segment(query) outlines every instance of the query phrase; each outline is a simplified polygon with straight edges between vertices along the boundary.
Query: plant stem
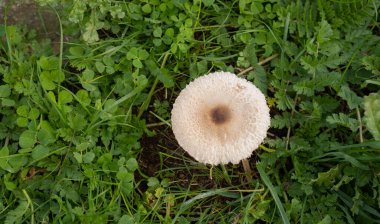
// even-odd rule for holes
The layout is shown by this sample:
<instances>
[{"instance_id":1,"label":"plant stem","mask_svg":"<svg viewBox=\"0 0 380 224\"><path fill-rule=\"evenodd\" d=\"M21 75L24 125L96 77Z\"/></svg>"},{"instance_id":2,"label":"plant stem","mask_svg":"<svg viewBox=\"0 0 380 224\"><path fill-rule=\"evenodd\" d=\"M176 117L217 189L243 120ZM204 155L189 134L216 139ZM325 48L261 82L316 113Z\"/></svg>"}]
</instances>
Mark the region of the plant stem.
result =
<instances>
[{"instance_id":1,"label":"plant stem","mask_svg":"<svg viewBox=\"0 0 380 224\"><path fill-rule=\"evenodd\" d=\"M247 159L244 159L242 160L243 168L244 169L248 182L251 182L252 180L252 176L253 172Z\"/></svg>"},{"instance_id":2,"label":"plant stem","mask_svg":"<svg viewBox=\"0 0 380 224\"><path fill-rule=\"evenodd\" d=\"M277 57L278 57L278 54L275 54L257 63L258 65L262 65L272 60ZM237 74L237 76L241 76L253 70L254 70L255 67L253 66L250 67L244 70Z\"/></svg>"},{"instance_id":3,"label":"plant stem","mask_svg":"<svg viewBox=\"0 0 380 224\"><path fill-rule=\"evenodd\" d=\"M357 115L359 123L359 131L360 143L363 143L363 129L362 131L363 127L362 129L363 124L362 126L362 121L360 113L359 108L356 108Z\"/></svg>"},{"instance_id":4,"label":"plant stem","mask_svg":"<svg viewBox=\"0 0 380 224\"><path fill-rule=\"evenodd\" d=\"M34 224L35 222L34 212L34 208L33 203L26 190L24 189L22 189L22 191L27 200L28 204L29 206L30 204L31 212L32 212L31 217L31 223Z\"/></svg>"},{"instance_id":5,"label":"plant stem","mask_svg":"<svg viewBox=\"0 0 380 224\"><path fill-rule=\"evenodd\" d=\"M140 118L145 110L147 109L149 105L154 92L158 83L158 78L157 76L148 95L147 98L141 106L138 114L137 119L141 119ZM169 52L166 52L164 56L163 60L161 64L161 68L165 68L164 67L168 58L170 54Z\"/></svg>"}]
</instances>

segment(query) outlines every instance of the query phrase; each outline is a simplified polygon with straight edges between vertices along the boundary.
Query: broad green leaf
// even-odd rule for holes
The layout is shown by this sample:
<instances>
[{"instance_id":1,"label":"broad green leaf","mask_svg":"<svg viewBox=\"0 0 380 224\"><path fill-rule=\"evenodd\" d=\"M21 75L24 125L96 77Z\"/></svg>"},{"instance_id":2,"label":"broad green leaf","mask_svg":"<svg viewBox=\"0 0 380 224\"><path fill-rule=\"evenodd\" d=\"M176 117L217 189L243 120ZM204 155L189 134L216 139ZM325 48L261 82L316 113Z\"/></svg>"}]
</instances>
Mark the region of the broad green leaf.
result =
<instances>
[{"instance_id":1,"label":"broad green leaf","mask_svg":"<svg viewBox=\"0 0 380 224\"><path fill-rule=\"evenodd\" d=\"M34 120L38 118L40 114L40 113L38 109L33 107L33 108L30 109L28 116L29 119Z\"/></svg>"},{"instance_id":2,"label":"broad green leaf","mask_svg":"<svg viewBox=\"0 0 380 224\"><path fill-rule=\"evenodd\" d=\"M207 7L212 5L213 3L214 5L215 0L202 0L202 3Z\"/></svg>"},{"instance_id":3,"label":"broad green leaf","mask_svg":"<svg viewBox=\"0 0 380 224\"><path fill-rule=\"evenodd\" d=\"M269 200L261 200L263 201L259 201L255 207L256 208L249 213L253 214L251 215L257 219L263 218L268 211L269 207L270 209L271 203L273 201Z\"/></svg>"},{"instance_id":4,"label":"broad green leaf","mask_svg":"<svg viewBox=\"0 0 380 224\"><path fill-rule=\"evenodd\" d=\"M193 22L193 20L189 18L187 18L184 23L184 26L188 28L192 28ZM187 29L185 30L190 31L192 32L187 35L188 36L192 36L193 33L191 29Z\"/></svg>"},{"instance_id":5,"label":"broad green leaf","mask_svg":"<svg viewBox=\"0 0 380 224\"><path fill-rule=\"evenodd\" d=\"M135 158L131 158L129 159L128 159L126 163L126 167L127 167L129 171L134 172L138 167L138 163L136 159Z\"/></svg>"},{"instance_id":6,"label":"broad green leaf","mask_svg":"<svg viewBox=\"0 0 380 224\"><path fill-rule=\"evenodd\" d=\"M84 163L91 163L94 159L95 157L95 153L90 151L91 152L86 152L83 156L82 158Z\"/></svg>"},{"instance_id":7,"label":"broad green leaf","mask_svg":"<svg viewBox=\"0 0 380 224\"><path fill-rule=\"evenodd\" d=\"M189 67L189 71L191 79L194 79L200 76L205 74L207 72L208 68L208 64L207 60L202 60L195 63L191 63Z\"/></svg>"},{"instance_id":8,"label":"broad green leaf","mask_svg":"<svg viewBox=\"0 0 380 224\"><path fill-rule=\"evenodd\" d=\"M268 57L272 55L273 51L273 49L272 45L269 45L267 44L262 47L266 50L265 51L263 55L264 57Z\"/></svg>"},{"instance_id":9,"label":"broad green leaf","mask_svg":"<svg viewBox=\"0 0 380 224\"><path fill-rule=\"evenodd\" d=\"M296 198L293 198L291 201L291 207L289 212L291 216L292 215L295 216L301 212L303 207L302 203Z\"/></svg>"},{"instance_id":10,"label":"broad green leaf","mask_svg":"<svg viewBox=\"0 0 380 224\"><path fill-rule=\"evenodd\" d=\"M119 25L117 24L115 24L111 26L111 29L112 33L117 34L119 33L121 29ZM126 15L121 16L123 17Z\"/></svg>"},{"instance_id":11,"label":"broad green leaf","mask_svg":"<svg viewBox=\"0 0 380 224\"><path fill-rule=\"evenodd\" d=\"M18 117L16 121L17 125L20 127L27 127L28 125L28 119L24 117Z\"/></svg>"},{"instance_id":12,"label":"broad green leaf","mask_svg":"<svg viewBox=\"0 0 380 224\"><path fill-rule=\"evenodd\" d=\"M96 90L98 88L96 86L85 82L83 82L81 83L84 89L86 89L86 90L91 92Z\"/></svg>"},{"instance_id":13,"label":"broad green leaf","mask_svg":"<svg viewBox=\"0 0 380 224\"><path fill-rule=\"evenodd\" d=\"M95 19L90 19L92 20L85 24L85 32L82 34L83 40L89 43L91 43L95 42L99 40L99 36L97 30L101 28L103 25L103 23L101 23ZM93 18L92 16L91 18Z\"/></svg>"},{"instance_id":14,"label":"broad green leaf","mask_svg":"<svg viewBox=\"0 0 380 224\"><path fill-rule=\"evenodd\" d=\"M95 73L91 70L90 69L86 69L82 74L82 78L81 76L80 81L83 87L84 88L89 91L95 91L97 89L95 85L91 84L94 80L93 81Z\"/></svg>"},{"instance_id":15,"label":"broad green leaf","mask_svg":"<svg viewBox=\"0 0 380 224\"><path fill-rule=\"evenodd\" d=\"M130 195L134 187L133 181L134 177L132 173L122 173L124 174L120 175L120 170L117 174L118 179L120 179L120 187L123 194L127 196Z\"/></svg>"},{"instance_id":16,"label":"broad green leaf","mask_svg":"<svg viewBox=\"0 0 380 224\"><path fill-rule=\"evenodd\" d=\"M115 73L115 70L113 66L107 66L106 69L107 74L111 74Z\"/></svg>"},{"instance_id":17,"label":"broad green leaf","mask_svg":"<svg viewBox=\"0 0 380 224\"><path fill-rule=\"evenodd\" d=\"M109 56L105 56L104 58L103 56L103 61L105 65L110 66L114 66L114 60Z\"/></svg>"},{"instance_id":18,"label":"broad green leaf","mask_svg":"<svg viewBox=\"0 0 380 224\"><path fill-rule=\"evenodd\" d=\"M138 58L141 60L145 60L149 57L149 53L145 50L143 49L139 49L138 54Z\"/></svg>"},{"instance_id":19,"label":"broad green leaf","mask_svg":"<svg viewBox=\"0 0 380 224\"><path fill-rule=\"evenodd\" d=\"M163 83L166 88L170 88L174 86L174 80L172 76L170 75L168 70L166 69L158 69L156 74L159 80Z\"/></svg>"},{"instance_id":20,"label":"broad green leaf","mask_svg":"<svg viewBox=\"0 0 380 224\"><path fill-rule=\"evenodd\" d=\"M133 217L133 216L128 215L124 215L119 219L118 224L134 224L136 223Z\"/></svg>"},{"instance_id":21,"label":"broad green leaf","mask_svg":"<svg viewBox=\"0 0 380 224\"><path fill-rule=\"evenodd\" d=\"M322 172L318 173L318 177L317 178L312 180L311 182L314 183L314 182L319 186L321 186L332 187L335 183L336 178L338 178L340 174L340 171L339 166L337 166L330 169L330 170L326 172Z\"/></svg>"},{"instance_id":22,"label":"broad green leaf","mask_svg":"<svg viewBox=\"0 0 380 224\"><path fill-rule=\"evenodd\" d=\"M5 98L5 97L9 97L11 93L11 90L9 86L7 85L0 85L0 97Z\"/></svg>"},{"instance_id":23,"label":"broad green leaf","mask_svg":"<svg viewBox=\"0 0 380 224\"><path fill-rule=\"evenodd\" d=\"M73 154L75 159L76 159L78 163L82 163L83 161L82 154L78 153L79 152L74 152Z\"/></svg>"},{"instance_id":24,"label":"broad green leaf","mask_svg":"<svg viewBox=\"0 0 380 224\"><path fill-rule=\"evenodd\" d=\"M148 181L147 185L150 187L154 188L158 187L160 183L158 179L155 177L151 177L147 179L149 180Z\"/></svg>"},{"instance_id":25,"label":"broad green leaf","mask_svg":"<svg viewBox=\"0 0 380 224\"><path fill-rule=\"evenodd\" d=\"M82 75L82 79L88 81L92 81L94 78L95 72L94 74L93 70L89 69L85 69L87 70L83 71Z\"/></svg>"},{"instance_id":26,"label":"broad green leaf","mask_svg":"<svg viewBox=\"0 0 380 224\"><path fill-rule=\"evenodd\" d=\"M59 92L58 97L58 102L61 106L62 105L72 102L73 98L73 97L70 92L67 91L67 90L63 90Z\"/></svg>"},{"instance_id":27,"label":"broad green leaf","mask_svg":"<svg viewBox=\"0 0 380 224\"><path fill-rule=\"evenodd\" d=\"M346 101L350 109L352 110L356 108L361 104L362 100L362 98L358 96L357 95L357 94L350 89L346 84L344 87L343 85L338 93L338 97L339 96Z\"/></svg>"},{"instance_id":28,"label":"broad green leaf","mask_svg":"<svg viewBox=\"0 0 380 224\"><path fill-rule=\"evenodd\" d=\"M159 9L160 11L165 12L167 9L167 4L164 2L159 5Z\"/></svg>"},{"instance_id":29,"label":"broad green leaf","mask_svg":"<svg viewBox=\"0 0 380 224\"><path fill-rule=\"evenodd\" d=\"M91 103L91 99L90 99L87 91L85 90L80 90L76 93L76 97L77 96L79 101L82 105L87 106Z\"/></svg>"},{"instance_id":30,"label":"broad green leaf","mask_svg":"<svg viewBox=\"0 0 380 224\"><path fill-rule=\"evenodd\" d=\"M154 74L155 73L157 69L159 69L158 65L152 60L146 60L145 63L146 67L148 68L150 72Z\"/></svg>"},{"instance_id":31,"label":"broad green leaf","mask_svg":"<svg viewBox=\"0 0 380 224\"><path fill-rule=\"evenodd\" d=\"M22 39L23 39L21 33L19 29L19 27L15 26L8 26L8 25L5 27L6 31L7 37L11 44L16 45L20 43L21 43Z\"/></svg>"},{"instance_id":32,"label":"broad green leaf","mask_svg":"<svg viewBox=\"0 0 380 224\"><path fill-rule=\"evenodd\" d=\"M158 187L160 188L155 189L155 194L154 194L156 198L161 198L162 194L165 190L163 187Z\"/></svg>"},{"instance_id":33,"label":"broad green leaf","mask_svg":"<svg viewBox=\"0 0 380 224\"><path fill-rule=\"evenodd\" d=\"M331 116L327 116L326 121L331 124L335 124L340 125L345 127L350 128L351 131L355 132L359 127L359 123L356 119L350 118L348 115L341 113L337 114L332 114Z\"/></svg>"},{"instance_id":34,"label":"broad green leaf","mask_svg":"<svg viewBox=\"0 0 380 224\"><path fill-rule=\"evenodd\" d=\"M115 104L116 100L114 99L109 99L105 101L104 104L104 110L110 113L112 113L116 112L118 108L118 104Z\"/></svg>"},{"instance_id":35,"label":"broad green leaf","mask_svg":"<svg viewBox=\"0 0 380 224\"><path fill-rule=\"evenodd\" d=\"M8 171L12 173L16 173L20 171L20 169L21 169L26 165L28 161L28 157L24 156L17 156L13 157L9 157L8 163L10 164L11 169L8 169Z\"/></svg>"},{"instance_id":36,"label":"broad green leaf","mask_svg":"<svg viewBox=\"0 0 380 224\"><path fill-rule=\"evenodd\" d=\"M371 133L375 139L375 140L380 141L380 93L372 93L369 95L364 97L364 105L365 113L364 120L368 129Z\"/></svg>"},{"instance_id":37,"label":"broad green leaf","mask_svg":"<svg viewBox=\"0 0 380 224\"><path fill-rule=\"evenodd\" d=\"M245 48L243 54L244 56L251 66L256 66L258 61L257 59L256 52L256 45L253 43L249 43Z\"/></svg>"},{"instance_id":38,"label":"broad green leaf","mask_svg":"<svg viewBox=\"0 0 380 224\"><path fill-rule=\"evenodd\" d=\"M332 223L332 219L330 215L327 215L323 218L324 219L317 223L320 224L331 224Z\"/></svg>"},{"instance_id":39,"label":"broad green leaf","mask_svg":"<svg viewBox=\"0 0 380 224\"><path fill-rule=\"evenodd\" d=\"M159 38L162 36L162 28L160 27L156 27L153 32L153 36Z\"/></svg>"},{"instance_id":40,"label":"broad green leaf","mask_svg":"<svg viewBox=\"0 0 380 224\"><path fill-rule=\"evenodd\" d=\"M128 182L132 182L134 179L134 177L132 173L128 172L125 168L121 167L119 171L117 172L116 176L119 180Z\"/></svg>"},{"instance_id":41,"label":"broad green leaf","mask_svg":"<svg viewBox=\"0 0 380 224\"><path fill-rule=\"evenodd\" d=\"M135 66L137 68L142 68L143 66L142 62L138 59L134 59L132 63L134 67Z\"/></svg>"},{"instance_id":42,"label":"broad green leaf","mask_svg":"<svg viewBox=\"0 0 380 224\"><path fill-rule=\"evenodd\" d=\"M64 81L65 77L63 72L59 70L52 70L50 73L50 79L56 83L58 83L58 84Z\"/></svg>"},{"instance_id":43,"label":"broad green leaf","mask_svg":"<svg viewBox=\"0 0 380 224\"><path fill-rule=\"evenodd\" d=\"M28 106L24 105L22 105L18 107L16 111L18 115L19 115L26 118L27 117L28 117L29 110Z\"/></svg>"},{"instance_id":44,"label":"broad green leaf","mask_svg":"<svg viewBox=\"0 0 380 224\"><path fill-rule=\"evenodd\" d=\"M138 49L136 47L132 47L127 53L127 55L126 55L128 60L130 60L138 58Z\"/></svg>"},{"instance_id":45,"label":"broad green leaf","mask_svg":"<svg viewBox=\"0 0 380 224\"><path fill-rule=\"evenodd\" d=\"M142 11L147 14L151 13L152 11L152 6L151 8L150 4L146 4L142 7Z\"/></svg>"},{"instance_id":46,"label":"broad green leaf","mask_svg":"<svg viewBox=\"0 0 380 224\"><path fill-rule=\"evenodd\" d=\"M40 64L41 69L46 70L57 70L59 67L59 59L56 57L48 57L42 56L38 62L39 66Z\"/></svg>"},{"instance_id":47,"label":"broad green leaf","mask_svg":"<svg viewBox=\"0 0 380 224\"><path fill-rule=\"evenodd\" d=\"M84 151L90 148L88 147L91 147L91 143L86 141L87 142L83 142L77 145L76 149L79 151Z\"/></svg>"},{"instance_id":48,"label":"broad green leaf","mask_svg":"<svg viewBox=\"0 0 380 224\"><path fill-rule=\"evenodd\" d=\"M47 93L48 98L55 104L57 103L56 98L54 92L50 91Z\"/></svg>"},{"instance_id":49,"label":"broad green leaf","mask_svg":"<svg viewBox=\"0 0 380 224\"><path fill-rule=\"evenodd\" d=\"M80 46L73 46L75 47L71 47L70 46L69 51L71 54L72 55L78 57L79 57L83 56L84 52L84 49Z\"/></svg>"},{"instance_id":50,"label":"broad green leaf","mask_svg":"<svg viewBox=\"0 0 380 224\"><path fill-rule=\"evenodd\" d=\"M0 151L0 167L5 170L7 170L9 168L8 159L9 154L9 150L7 146L4 146Z\"/></svg>"},{"instance_id":51,"label":"broad green leaf","mask_svg":"<svg viewBox=\"0 0 380 224\"><path fill-rule=\"evenodd\" d=\"M1 104L5 107L12 107L17 104L16 103L15 101L11 99L10 99L5 98L1 99Z\"/></svg>"},{"instance_id":52,"label":"broad green leaf","mask_svg":"<svg viewBox=\"0 0 380 224\"><path fill-rule=\"evenodd\" d=\"M369 56L366 56L362 58L362 62L366 69L370 71L375 75L380 75L380 55L378 56L373 55ZM370 81L369 79L368 81Z\"/></svg>"},{"instance_id":53,"label":"broad green leaf","mask_svg":"<svg viewBox=\"0 0 380 224\"><path fill-rule=\"evenodd\" d=\"M173 28L168 28L167 30L166 28L165 35L172 38L173 38L175 34L175 32Z\"/></svg>"},{"instance_id":54,"label":"broad green leaf","mask_svg":"<svg viewBox=\"0 0 380 224\"><path fill-rule=\"evenodd\" d=\"M18 200L18 204L17 207L13 208L13 209L8 211L5 217L4 224L13 224L22 223L24 215L29 211L29 203L25 200Z\"/></svg>"},{"instance_id":55,"label":"broad green leaf","mask_svg":"<svg viewBox=\"0 0 380 224\"><path fill-rule=\"evenodd\" d=\"M190 46L187 44L183 43L179 43L178 46L179 50L183 53L187 53L188 49L189 51Z\"/></svg>"},{"instance_id":56,"label":"broad green leaf","mask_svg":"<svg viewBox=\"0 0 380 224\"><path fill-rule=\"evenodd\" d=\"M32 158L35 160L39 160L45 157L49 154L49 149L45 146L43 145L39 145L35 147L32 152Z\"/></svg>"},{"instance_id":57,"label":"broad green leaf","mask_svg":"<svg viewBox=\"0 0 380 224\"><path fill-rule=\"evenodd\" d=\"M80 198L79 193L78 193L76 188L72 185L67 184L66 186L65 184L61 191L61 195L70 200L76 202L78 202Z\"/></svg>"},{"instance_id":58,"label":"broad green leaf","mask_svg":"<svg viewBox=\"0 0 380 224\"><path fill-rule=\"evenodd\" d=\"M3 182L7 190L12 191L13 191L17 188L17 184L11 179L12 173L9 173L3 176ZM7 215L7 219L10 215L9 214L11 213L8 213Z\"/></svg>"},{"instance_id":59,"label":"broad green leaf","mask_svg":"<svg viewBox=\"0 0 380 224\"><path fill-rule=\"evenodd\" d=\"M38 131L37 137L40 143L44 145L48 145L55 142L56 140L55 134L54 131L50 130L47 128L43 128Z\"/></svg>"},{"instance_id":60,"label":"broad green leaf","mask_svg":"<svg viewBox=\"0 0 380 224\"><path fill-rule=\"evenodd\" d=\"M248 80L252 80L253 78L253 83L254 83L256 87L258 87L265 96L267 93L267 86L268 86L266 73L264 67L259 65L256 65L254 70L250 72L249 73L247 77Z\"/></svg>"},{"instance_id":61,"label":"broad green leaf","mask_svg":"<svg viewBox=\"0 0 380 224\"><path fill-rule=\"evenodd\" d=\"M103 73L105 69L105 66L102 62L98 61L96 63L95 61L95 66L97 70L99 73Z\"/></svg>"},{"instance_id":62,"label":"broad green leaf","mask_svg":"<svg viewBox=\"0 0 380 224\"><path fill-rule=\"evenodd\" d=\"M80 131L84 129L84 128L87 124L87 120L85 119L83 115L79 114L76 114L76 115L68 117L68 123L71 128L76 131Z\"/></svg>"},{"instance_id":63,"label":"broad green leaf","mask_svg":"<svg viewBox=\"0 0 380 224\"><path fill-rule=\"evenodd\" d=\"M47 90L54 90L56 86L52 79L52 75L50 71L42 71L40 75L41 84L44 89Z\"/></svg>"},{"instance_id":64,"label":"broad green leaf","mask_svg":"<svg viewBox=\"0 0 380 224\"><path fill-rule=\"evenodd\" d=\"M293 89L299 94L307 96L309 96L309 97L314 95L315 88L314 87L314 83L312 81L308 80L300 80L300 81L296 83L293 85Z\"/></svg>"},{"instance_id":65,"label":"broad green leaf","mask_svg":"<svg viewBox=\"0 0 380 224\"><path fill-rule=\"evenodd\" d=\"M329 40L333 34L333 31L330 25L326 20L322 20L317 28L317 40L319 44L321 44Z\"/></svg>"},{"instance_id":66,"label":"broad green leaf","mask_svg":"<svg viewBox=\"0 0 380 224\"><path fill-rule=\"evenodd\" d=\"M100 164L104 164L108 163L112 161L112 154L110 153L105 153L103 154L98 158L97 163Z\"/></svg>"},{"instance_id":67,"label":"broad green leaf","mask_svg":"<svg viewBox=\"0 0 380 224\"><path fill-rule=\"evenodd\" d=\"M19 140L19 144L21 148L29 148L33 147L37 140L36 137L36 132L29 130L25 130L20 136Z\"/></svg>"},{"instance_id":68,"label":"broad green leaf","mask_svg":"<svg viewBox=\"0 0 380 224\"><path fill-rule=\"evenodd\" d=\"M162 42L163 41L159 38L155 38L157 39L153 39L153 44L158 47L161 46Z\"/></svg>"},{"instance_id":69,"label":"broad green leaf","mask_svg":"<svg viewBox=\"0 0 380 224\"><path fill-rule=\"evenodd\" d=\"M208 64L207 60L202 60L198 62L197 61L196 65L198 73L198 75L202 75L206 74L206 73L208 69Z\"/></svg>"},{"instance_id":70,"label":"broad green leaf","mask_svg":"<svg viewBox=\"0 0 380 224\"><path fill-rule=\"evenodd\" d=\"M264 8L262 4L263 3L257 2L252 2L251 7L251 12L254 14L258 14L262 12Z\"/></svg>"},{"instance_id":71,"label":"broad green leaf","mask_svg":"<svg viewBox=\"0 0 380 224\"><path fill-rule=\"evenodd\" d=\"M1 98L2 105L5 107L11 107L15 105L17 103L12 99L3 98L2 100Z\"/></svg>"}]
</instances>

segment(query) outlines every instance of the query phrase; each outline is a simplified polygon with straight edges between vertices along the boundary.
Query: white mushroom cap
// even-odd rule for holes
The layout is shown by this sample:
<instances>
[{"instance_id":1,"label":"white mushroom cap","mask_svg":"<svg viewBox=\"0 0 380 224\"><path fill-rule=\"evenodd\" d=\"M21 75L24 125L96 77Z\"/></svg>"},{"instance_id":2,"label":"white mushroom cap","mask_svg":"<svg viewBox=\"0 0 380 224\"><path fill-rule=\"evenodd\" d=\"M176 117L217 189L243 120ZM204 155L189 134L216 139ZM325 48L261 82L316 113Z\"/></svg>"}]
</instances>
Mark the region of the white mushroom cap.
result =
<instances>
[{"instance_id":1,"label":"white mushroom cap","mask_svg":"<svg viewBox=\"0 0 380 224\"><path fill-rule=\"evenodd\" d=\"M251 83L244 79L237 77L235 74L227 72L216 72L198 78L189 84L180 93L173 106L171 119L173 132L180 146L199 162L215 165L229 163L238 164L243 158L248 158L264 139L270 124L270 118L269 109L266 103L265 97L261 91Z\"/></svg>"}]
</instances>

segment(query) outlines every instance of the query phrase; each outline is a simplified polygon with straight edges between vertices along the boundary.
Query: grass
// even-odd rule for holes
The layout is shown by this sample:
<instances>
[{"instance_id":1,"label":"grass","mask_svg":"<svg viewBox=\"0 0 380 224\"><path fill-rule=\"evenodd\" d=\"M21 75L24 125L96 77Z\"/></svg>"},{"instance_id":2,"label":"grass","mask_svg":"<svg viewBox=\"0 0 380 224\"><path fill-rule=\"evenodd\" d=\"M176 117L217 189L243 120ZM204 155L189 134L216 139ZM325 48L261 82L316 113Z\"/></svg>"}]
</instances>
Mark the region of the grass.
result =
<instances>
[{"instance_id":1,"label":"grass","mask_svg":"<svg viewBox=\"0 0 380 224\"><path fill-rule=\"evenodd\" d=\"M12 24L12 1L7 2L0 27L0 148L0 222L9 223L319 223L380 223L380 179L379 175L380 123L380 72L380 33L378 17L380 2L376 0L336 1L288 1L250 0L222 1L209 0L119 1L76 1L38 0L41 19L37 24ZM177 143L171 130L170 113L174 100L187 83L200 76L218 70L233 72L255 84L266 96L272 118L267 138L247 161L253 172L246 175L243 164L211 166L199 163L185 153ZM37 34L49 21L43 19L45 10L56 14L58 39Z\"/></svg>"}]
</instances>

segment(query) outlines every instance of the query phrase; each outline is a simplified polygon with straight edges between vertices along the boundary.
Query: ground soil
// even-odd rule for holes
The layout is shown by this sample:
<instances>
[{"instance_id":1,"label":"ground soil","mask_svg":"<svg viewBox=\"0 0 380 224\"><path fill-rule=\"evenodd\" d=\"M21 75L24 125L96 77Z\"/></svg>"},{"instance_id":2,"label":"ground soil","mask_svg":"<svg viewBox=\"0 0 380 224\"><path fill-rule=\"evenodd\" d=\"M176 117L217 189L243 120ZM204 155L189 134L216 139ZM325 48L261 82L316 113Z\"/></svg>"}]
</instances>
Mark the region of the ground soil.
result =
<instances>
[{"instance_id":1,"label":"ground soil","mask_svg":"<svg viewBox=\"0 0 380 224\"><path fill-rule=\"evenodd\" d=\"M54 52L59 52L59 38L60 36L58 19L54 11L46 7L40 7L32 0L0 0L0 25L20 25L26 27L28 31L35 30L38 38L40 40L50 39L53 45Z\"/></svg>"}]
</instances>

